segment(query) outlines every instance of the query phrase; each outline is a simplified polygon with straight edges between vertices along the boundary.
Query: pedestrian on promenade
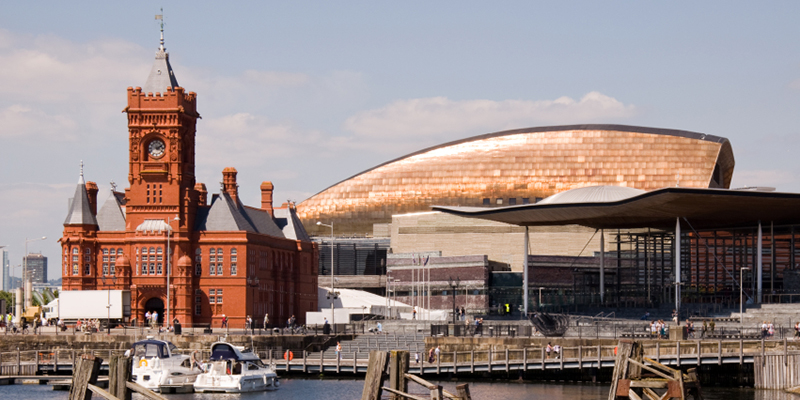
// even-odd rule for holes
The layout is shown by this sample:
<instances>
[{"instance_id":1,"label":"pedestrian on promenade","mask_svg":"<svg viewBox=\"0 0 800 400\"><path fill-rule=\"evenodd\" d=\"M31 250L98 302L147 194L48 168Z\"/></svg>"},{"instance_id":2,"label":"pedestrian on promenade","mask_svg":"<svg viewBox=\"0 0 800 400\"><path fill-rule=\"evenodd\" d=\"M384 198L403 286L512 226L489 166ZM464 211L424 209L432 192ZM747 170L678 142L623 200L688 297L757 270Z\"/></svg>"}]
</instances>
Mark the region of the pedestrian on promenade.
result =
<instances>
[{"instance_id":1,"label":"pedestrian on promenade","mask_svg":"<svg viewBox=\"0 0 800 400\"><path fill-rule=\"evenodd\" d=\"M657 324L656 320L652 320L650 324L650 334L651 338L656 338L657 336L658 331Z\"/></svg>"},{"instance_id":2,"label":"pedestrian on promenade","mask_svg":"<svg viewBox=\"0 0 800 400\"><path fill-rule=\"evenodd\" d=\"M713 335L715 331L715 321L713 318L709 323L709 328L710 334L712 334Z\"/></svg>"},{"instance_id":3,"label":"pedestrian on promenade","mask_svg":"<svg viewBox=\"0 0 800 400\"><path fill-rule=\"evenodd\" d=\"M228 326L228 320L226 315L222 313L221 328L227 328Z\"/></svg>"},{"instance_id":4,"label":"pedestrian on promenade","mask_svg":"<svg viewBox=\"0 0 800 400\"><path fill-rule=\"evenodd\" d=\"M800 338L800 322L797 322L794 328L795 330L794 338Z\"/></svg>"},{"instance_id":5,"label":"pedestrian on promenade","mask_svg":"<svg viewBox=\"0 0 800 400\"><path fill-rule=\"evenodd\" d=\"M342 348L341 343L338 341L337 340L336 350L335 350L337 358L337 360L341 360L341 356Z\"/></svg>"},{"instance_id":6,"label":"pedestrian on promenade","mask_svg":"<svg viewBox=\"0 0 800 400\"><path fill-rule=\"evenodd\" d=\"M553 348L550 342L548 342L546 349L546 358L549 359L550 359L551 354L553 350Z\"/></svg>"},{"instance_id":7,"label":"pedestrian on promenade","mask_svg":"<svg viewBox=\"0 0 800 400\"><path fill-rule=\"evenodd\" d=\"M419 352L415 352L415 360L416 364L419 364L420 358Z\"/></svg>"},{"instance_id":8,"label":"pedestrian on promenade","mask_svg":"<svg viewBox=\"0 0 800 400\"><path fill-rule=\"evenodd\" d=\"M415 306L412 311L412 320L416 320L417 311Z\"/></svg>"},{"instance_id":9,"label":"pedestrian on promenade","mask_svg":"<svg viewBox=\"0 0 800 400\"><path fill-rule=\"evenodd\" d=\"M245 324L245 331L250 329L251 324L252 320L250 316L251 315L247 315L246 317Z\"/></svg>"},{"instance_id":10,"label":"pedestrian on promenade","mask_svg":"<svg viewBox=\"0 0 800 400\"><path fill-rule=\"evenodd\" d=\"M377 334L382 334L382 325L379 321L377 324Z\"/></svg>"},{"instance_id":11,"label":"pedestrian on promenade","mask_svg":"<svg viewBox=\"0 0 800 400\"><path fill-rule=\"evenodd\" d=\"M428 353L428 362L430 363L434 363L434 348L430 348L430 349Z\"/></svg>"},{"instance_id":12,"label":"pedestrian on promenade","mask_svg":"<svg viewBox=\"0 0 800 400\"><path fill-rule=\"evenodd\" d=\"M769 339L770 337L771 339L774 335L775 328L773 323L771 321L768 323L767 330Z\"/></svg>"},{"instance_id":13,"label":"pedestrian on promenade","mask_svg":"<svg viewBox=\"0 0 800 400\"><path fill-rule=\"evenodd\" d=\"M679 315L677 311L678 310L673 309L672 315L672 319L675 324L678 325L679 323Z\"/></svg>"},{"instance_id":14,"label":"pedestrian on promenade","mask_svg":"<svg viewBox=\"0 0 800 400\"><path fill-rule=\"evenodd\" d=\"M686 324L687 334L688 338L695 338L694 331L694 327L692 322L688 319L686 319Z\"/></svg>"},{"instance_id":15,"label":"pedestrian on promenade","mask_svg":"<svg viewBox=\"0 0 800 400\"><path fill-rule=\"evenodd\" d=\"M263 322L263 329L267 330L269 322L269 317L268 313L266 314L265 314Z\"/></svg>"},{"instance_id":16,"label":"pedestrian on promenade","mask_svg":"<svg viewBox=\"0 0 800 400\"><path fill-rule=\"evenodd\" d=\"M150 311L146 311L145 318L145 324L151 325L151 315Z\"/></svg>"},{"instance_id":17,"label":"pedestrian on promenade","mask_svg":"<svg viewBox=\"0 0 800 400\"><path fill-rule=\"evenodd\" d=\"M440 353L440 346L437 345L434 352L434 359L437 360L439 359Z\"/></svg>"},{"instance_id":18,"label":"pedestrian on promenade","mask_svg":"<svg viewBox=\"0 0 800 400\"><path fill-rule=\"evenodd\" d=\"M705 338L707 330L708 330L708 321L706 318L703 322L702 330L702 334L701 337L704 338Z\"/></svg>"},{"instance_id":19,"label":"pedestrian on promenade","mask_svg":"<svg viewBox=\"0 0 800 400\"><path fill-rule=\"evenodd\" d=\"M561 347L559 344L555 344L553 348L554 355L556 359L559 359L561 356L560 351L561 353Z\"/></svg>"},{"instance_id":20,"label":"pedestrian on promenade","mask_svg":"<svg viewBox=\"0 0 800 400\"><path fill-rule=\"evenodd\" d=\"M768 326L766 321L763 321L761 325L761 338L764 339L767 337L767 332Z\"/></svg>"}]
</instances>

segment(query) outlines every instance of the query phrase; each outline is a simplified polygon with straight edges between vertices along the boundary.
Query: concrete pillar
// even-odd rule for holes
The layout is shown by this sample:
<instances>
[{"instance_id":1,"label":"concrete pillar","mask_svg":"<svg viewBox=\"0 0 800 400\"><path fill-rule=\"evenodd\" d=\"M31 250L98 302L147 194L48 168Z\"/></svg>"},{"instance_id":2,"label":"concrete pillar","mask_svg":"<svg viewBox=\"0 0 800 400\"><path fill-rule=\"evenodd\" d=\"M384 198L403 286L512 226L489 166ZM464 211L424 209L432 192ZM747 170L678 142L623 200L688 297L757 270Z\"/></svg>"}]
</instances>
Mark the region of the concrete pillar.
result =
<instances>
[{"instance_id":1,"label":"concrete pillar","mask_svg":"<svg viewBox=\"0 0 800 400\"><path fill-rule=\"evenodd\" d=\"M762 303L763 295L763 274L762 251L762 228L761 221L758 222L757 241L756 263L757 275L757 285L756 292L757 290L756 303Z\"/></svg>"},{"instance_id":2,"label":"concrete pillar","mask_svg":"<svg viewBox=\"0 0 800 400\"><path fill-rule=\"evenodd\" d=\"M15 313L14 320L17 324L20 320L22 313L23 295L23 291L22 287L18 287L16 290L15 303Z\"/></svg>"},{"instance_id":3,"label":"concrete pillar","mask_svg":"<svg viewBox=\"0 0 800 400\"><path fill-rule=\"evenodd\" d=\"M605 256L604 258L605 251L604 246L605 242L604 237L604 231L602 228L600 231L600 263L599 278L600 296L601 304L604 304L605 284L605 270L604 272L605 264Z\"/></svg>"},{"instance_id":4,"label":"concrete pillar","mask_svg":"<svg viewBox=\"0 0 800 400\"><path fill-rule=\"evenodd\" d=\"M680 218L676 218L675 239L674 271L675 277L675 310L680 312L680 296L681 290L680 286L681 280L680 274L681 260L681 237Z\"/></svg>"},{"instance_id":5,"label":"concrete pillar","mask_svg":"<svg viewBox=\"0 0 800 400\"><path fill-rule=\"evenodd\" d=\"M523 303L524 305L523 310L526 319L528 315L528 310L529 298L528 294L529 288L529 264L528 260L529 246L529 230L526 225L524 235L524 245L523 272Z\"/></svg>"},{"instance_id":6,"label":"concrete pillar","mask_svg":"<svg viewBox=\"0 0 800 400\"><path fill-rule=\"evenodd\" d=\"M24 299L24 308L26 309L31 307L32 305L32 283L29 279L25 281L24 286L25 290Z\"/></svg>"}]
</instances>

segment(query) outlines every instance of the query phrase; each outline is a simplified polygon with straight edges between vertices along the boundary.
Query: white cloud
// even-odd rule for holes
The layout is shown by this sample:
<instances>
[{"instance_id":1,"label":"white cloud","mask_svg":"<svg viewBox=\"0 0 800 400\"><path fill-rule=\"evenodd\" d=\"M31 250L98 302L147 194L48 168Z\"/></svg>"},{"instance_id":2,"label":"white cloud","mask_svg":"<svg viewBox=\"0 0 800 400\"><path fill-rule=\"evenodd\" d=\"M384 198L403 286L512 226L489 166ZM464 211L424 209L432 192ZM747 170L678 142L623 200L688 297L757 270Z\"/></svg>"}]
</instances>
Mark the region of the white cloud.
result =
<instances>
[{"instance_id":1,"label":"white cloud","mask_svg":"<svg viewBox=\"0 0 800 400\"><path fill-rule=\"evenodd\" d=\"M443 97L399 100L381 108L360 112L345 121L344 128L356 134L358 140L340 140L340 145L355 146L372 145L371 141L405 142L419 140L430 144L464 137L472 134L493 132L501 130L551 124L568 124L626 119L634 115L636 108L632 105L626 105L616 99L597 92L589 92L578 101L565 96L554 100L472 100L456 101ZM414 142L411 147L420 148Z\"/></svg>"},{"instance_id":2,"label":"white cloud","mask_svg":"<svg viewBox=\"0 0 800 400\"><path fill-rule=\"evenodd\" d=\"M291 124L274 122L264 117L247 113L237 113L207 120L204 124L203 133L198 135L197 140L198 160L202 160L203 167L246 166L262 165L272 160L281 160L281 162L298 158L307 148L309 144L320 141L321 134L317 132L310 132L302 131Z\"/></svg>"}]
</instances>

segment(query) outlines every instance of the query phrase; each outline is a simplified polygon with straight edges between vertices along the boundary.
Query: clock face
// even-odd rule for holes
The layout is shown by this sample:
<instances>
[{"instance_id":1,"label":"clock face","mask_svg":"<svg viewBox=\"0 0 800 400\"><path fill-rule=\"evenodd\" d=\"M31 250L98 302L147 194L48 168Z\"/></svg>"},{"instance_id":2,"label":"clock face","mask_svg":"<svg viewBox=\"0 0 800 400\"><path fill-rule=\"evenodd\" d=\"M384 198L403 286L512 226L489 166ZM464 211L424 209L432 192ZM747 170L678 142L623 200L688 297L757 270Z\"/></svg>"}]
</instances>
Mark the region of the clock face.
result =
<instances>
[{"instance_id":1,"label":"clock face","mask_svg":"<svg viewBox=\"0 0 800 400\"><path fill-rule=\"evenodd\" d=\"M148 150L150 155L155 158L159 158L164 155L165 147L164 142L158 139L154 139L156 140L151 141L148 146Z\"/></svg>"}]
</instances>

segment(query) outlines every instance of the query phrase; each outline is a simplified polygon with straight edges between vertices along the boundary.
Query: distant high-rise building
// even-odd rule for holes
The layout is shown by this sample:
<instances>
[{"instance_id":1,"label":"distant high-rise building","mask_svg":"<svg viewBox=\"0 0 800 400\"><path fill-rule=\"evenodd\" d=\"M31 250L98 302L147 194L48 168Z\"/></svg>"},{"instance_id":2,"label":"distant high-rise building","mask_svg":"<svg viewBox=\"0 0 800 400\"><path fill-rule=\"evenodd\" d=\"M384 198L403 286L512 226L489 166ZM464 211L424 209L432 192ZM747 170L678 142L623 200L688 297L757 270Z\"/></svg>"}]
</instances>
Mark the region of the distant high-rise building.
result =
<instances>
[{"instance_id":1,"label":"distant high-rise building","mask_svg":"<svg viewBox=\"0 0 800 400\"><path fill-rule=\"evenodd\" d=\"M0 253L2 253L2 262L0 270L0 283L3 291L10 291L11 289L10 264L9 266L8 252L5 250L0 250Z\"/></svg>"},{"instance_id":2,"label":"distant high-rise building","mask_svg":"<svg viewBox=\"0 0 800 400\"><path fill-rule=\"evenodd\" d=\"M24 261L27 269L27 273L32 283L47 283L47 257L42 255L41 253L29 253Z\"/></svg>"}]
</instances>

